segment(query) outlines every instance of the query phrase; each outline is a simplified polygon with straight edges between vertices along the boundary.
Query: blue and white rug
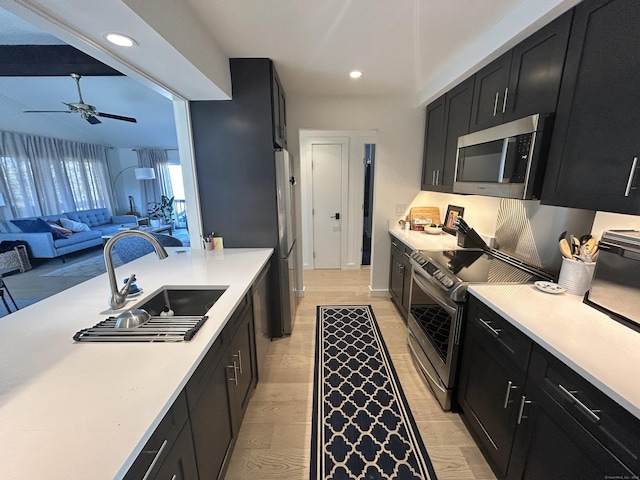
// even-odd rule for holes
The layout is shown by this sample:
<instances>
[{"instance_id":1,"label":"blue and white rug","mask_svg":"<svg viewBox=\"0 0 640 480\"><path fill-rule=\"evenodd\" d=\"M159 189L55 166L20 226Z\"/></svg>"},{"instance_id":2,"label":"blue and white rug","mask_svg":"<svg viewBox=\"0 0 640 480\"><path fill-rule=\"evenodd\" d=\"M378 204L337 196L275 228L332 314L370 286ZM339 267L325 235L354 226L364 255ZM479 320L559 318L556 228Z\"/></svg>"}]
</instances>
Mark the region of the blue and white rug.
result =
<instances>
[{"instance_id":1,"label":"blue and white rug","mask_svg":"<svg viewBox=\"0 0 640 480\"><path fill-rule=\"evenodd\" d=\"M435 480L436 476L401 387L370 306L318 306L314 385L314 398L312 427L311 480L389 480Z\"/></svg>"}]
</instances>

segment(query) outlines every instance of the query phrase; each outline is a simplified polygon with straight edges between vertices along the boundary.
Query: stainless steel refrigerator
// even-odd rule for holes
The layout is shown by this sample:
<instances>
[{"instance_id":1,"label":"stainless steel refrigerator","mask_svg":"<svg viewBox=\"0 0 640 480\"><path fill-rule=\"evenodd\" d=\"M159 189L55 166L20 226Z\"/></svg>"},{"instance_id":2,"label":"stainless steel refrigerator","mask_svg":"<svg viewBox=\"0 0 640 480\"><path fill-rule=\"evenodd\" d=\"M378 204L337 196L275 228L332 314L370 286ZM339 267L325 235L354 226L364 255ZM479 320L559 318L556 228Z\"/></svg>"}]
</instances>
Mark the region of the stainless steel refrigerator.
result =
<instances>
[{"instance_id":1,"label":"stainless steel refrigerator","mask_svg":"<svg viewBox=\"0 0 640 480\"><path fill-rule=\"evenodd\" d=\"M275 161L278 225L278 245L277 250L280 280L280 303L282 330L283 334L291 334L295 320L297 301L295 294L296 270L296 228L294 220L295 178L292 173L292 164L290 154L285 150L275 151Z\"/></svg>"}]
</instances>

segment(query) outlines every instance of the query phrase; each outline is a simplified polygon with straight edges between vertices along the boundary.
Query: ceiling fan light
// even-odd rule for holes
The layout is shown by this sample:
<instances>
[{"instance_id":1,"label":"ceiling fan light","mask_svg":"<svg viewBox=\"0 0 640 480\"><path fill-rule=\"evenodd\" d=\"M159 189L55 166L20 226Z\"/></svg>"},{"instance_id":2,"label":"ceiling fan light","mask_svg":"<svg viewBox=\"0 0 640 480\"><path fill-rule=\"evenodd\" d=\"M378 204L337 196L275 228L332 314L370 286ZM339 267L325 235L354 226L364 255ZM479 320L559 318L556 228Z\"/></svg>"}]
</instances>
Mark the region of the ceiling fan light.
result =
<instances>
[{"instance_id":1,"label":"ceiling fan light","mask_svg":"<svg viewBox=\"0 0 640 480\"><path fill-rule=\"evenodd\" d=\"M115 45L125 47L129 47L136 46L137 42L132 38L122 34L116 33L105 33L105 39L111 43Z\"/></svg>"}]
</instances>

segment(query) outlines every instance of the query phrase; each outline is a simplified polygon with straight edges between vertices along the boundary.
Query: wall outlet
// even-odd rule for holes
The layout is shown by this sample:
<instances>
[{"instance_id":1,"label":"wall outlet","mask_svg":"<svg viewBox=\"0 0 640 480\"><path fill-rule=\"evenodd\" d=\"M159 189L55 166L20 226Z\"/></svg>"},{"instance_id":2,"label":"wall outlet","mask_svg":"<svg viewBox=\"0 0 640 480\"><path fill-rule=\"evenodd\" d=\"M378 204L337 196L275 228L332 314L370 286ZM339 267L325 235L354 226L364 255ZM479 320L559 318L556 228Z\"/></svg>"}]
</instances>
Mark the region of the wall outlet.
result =
<instances>
[{"instance_id":1,"label":"wall outlet","mask_svg":"<svg viewBox=\"0 0 640 480\"><path fill-rule=\"evenodd\" d=\"M396 204L395 207L395 211L396 215L403 215L405 212L407 208L406 204Z\"/></svg>"}]
</instances>

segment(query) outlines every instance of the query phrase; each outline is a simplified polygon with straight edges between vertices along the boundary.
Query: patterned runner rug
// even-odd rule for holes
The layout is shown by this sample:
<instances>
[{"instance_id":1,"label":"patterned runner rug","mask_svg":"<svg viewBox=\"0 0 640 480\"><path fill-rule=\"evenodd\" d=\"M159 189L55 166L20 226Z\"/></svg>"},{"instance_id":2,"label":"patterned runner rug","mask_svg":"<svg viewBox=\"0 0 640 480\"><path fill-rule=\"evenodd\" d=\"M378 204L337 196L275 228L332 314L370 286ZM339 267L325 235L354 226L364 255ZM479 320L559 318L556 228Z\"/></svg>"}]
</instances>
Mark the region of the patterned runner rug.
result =
<instances>
[{"instance_id":1,"label":"patterned runner rug","mask_svg":"<svg viewBox=\"0 0 640 480\"><path fill-rule=\"evenodd\" d=\"M399 382L373 313L370 306L318 306L314 383L314 397L312 428L311 480L357 480L362 479L435 480L436 476Z\"/></svg>"}]
</instances>

